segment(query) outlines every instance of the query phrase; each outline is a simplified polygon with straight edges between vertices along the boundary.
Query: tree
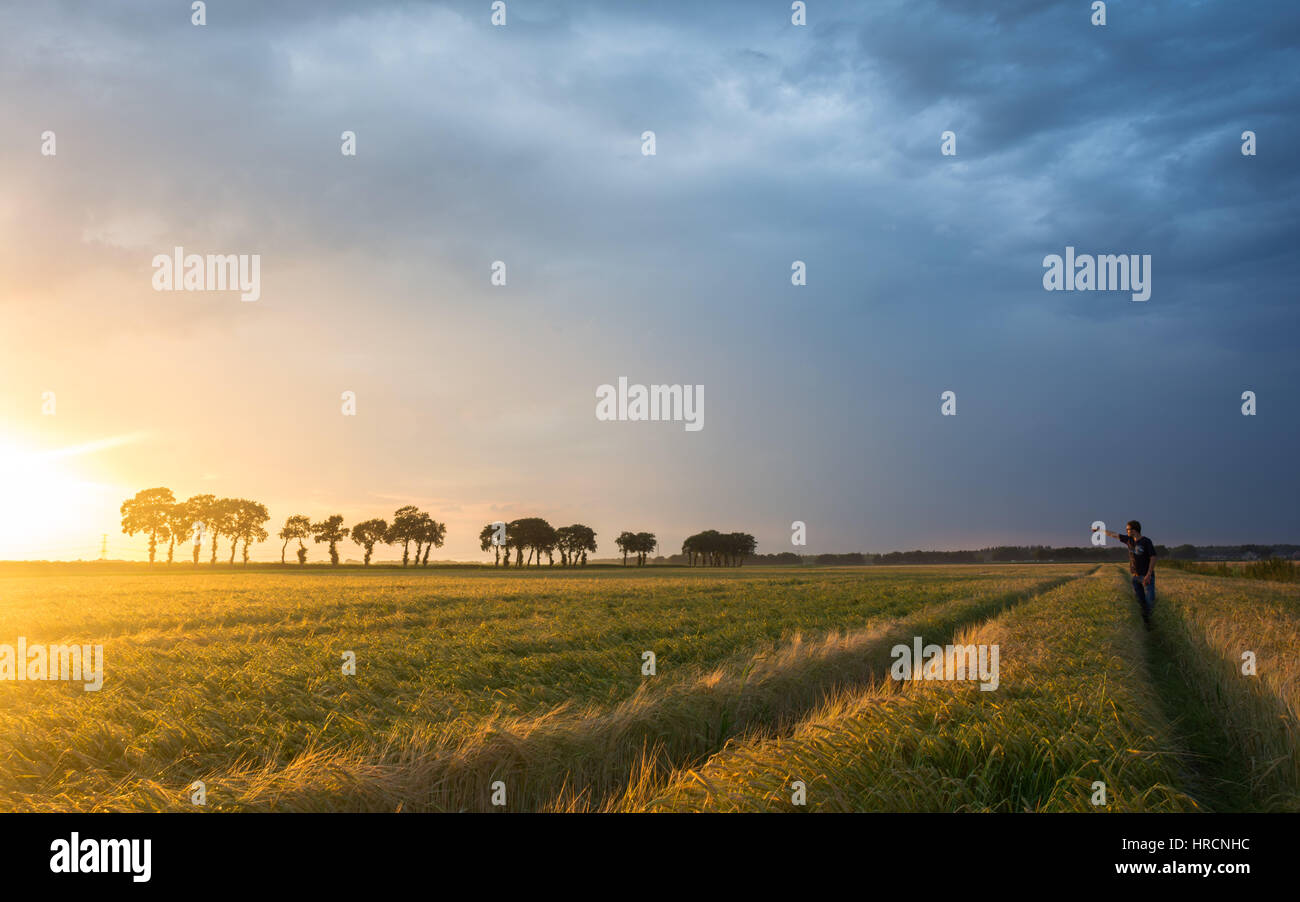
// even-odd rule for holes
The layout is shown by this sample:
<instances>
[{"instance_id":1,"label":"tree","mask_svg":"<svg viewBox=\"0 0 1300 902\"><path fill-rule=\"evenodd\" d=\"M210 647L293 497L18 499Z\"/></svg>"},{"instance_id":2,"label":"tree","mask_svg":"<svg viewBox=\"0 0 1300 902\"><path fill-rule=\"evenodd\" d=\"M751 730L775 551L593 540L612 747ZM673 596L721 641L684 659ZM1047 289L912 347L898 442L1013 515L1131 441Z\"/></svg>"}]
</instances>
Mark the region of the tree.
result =
<instances>
[{"instance_id":1,"label":"tree","mask_svg":"<svg viewBox=\"0 0 1300 902\"><path fill-rule=\"evenodd\" d=\"M525 534L521 526L522 520L511 521L506 525L505 552L505 566L510 566L510 556L513 549L515 556L515 567L523 566L522 556L524 548L528 547Z\"/></svg>"},{"instance_id":2,"label":"tree","mask_svg":"<svg viewBox=\"0 0 1300 902\"><path fill-rule=\"evenodd\" d=\"M426 515L422 518L418 537L424 542L424 549L423 558L421 562L422 566L427 566L430 552L433 547L443 547L446 531L446 525L437 521Z\"/></svg>"},{"instance_id":3,"label":"tree","mask_svg":"<svg viewBox=\"0 0 1300 902\"><path fill-rule=\"evenodd\" d=\"M149 564L155 563L157 541L160 535L164 537L169 536L169 525L171 521L171 507L175 501L173 493L169 488L158 487L139 491L134 497L123 502L120 508L122 527L122 531L130 537L142 532L149 536Z\"/></svg>"},{"instance_id":4,"label":"tree","mask_svg":"<svg viewBox=\"0 0 1300 902\"><path fill-rule=\"evenodd\" d=\"M539 566L542 552L551 554L555 548L557 536L554 528L542 518L532 517L512 521L506 526L507 538L507 559L510 547L516 550L516 566L523 566L522 552L525 548L529 549L529 564L535 557Z\"/></svg>"},{"instance_id":5,"label":"tree","mask_svg":"<svg viewBox=\"0 0 1300 902\"><path fill-rule=\"evenodd\" d=\"M569 548L570 540L570 536L569 527L560 527L556 529L556 549L559 553L561 557L561 564L564 568L570 565L570 552Z\"/></svg>"},{"instance_id":6,"label":"tree","mask_svg":"<svg viewBox=\"0 0 1300 902\"><path fill-rule=\"evenodd\" d=\"M411 539L416 545L414 557L414 565L418 567L420 564L424 542L423 536L424 530L424 521L429 519L429 515L425 512L421 511L409 528L410 529Z\"/></svg>"},{"instance_id":7,"label":"tree","mask_svg":"<svg viewBox=\"0 0 1300 902\"><path fill-rule=\"evenodd\" d=\"M359 523L353 526L351 532L351 539L364 549L364 565L369 566L375 544L385 541L389 531L389 527L385 520L377 518Z\"/></svg>"},{"instance_id":8,"label":"tree","mask_svg":"<svg viewBox=\"0 0 1300 902\"><path fill-rule=\"evenodd\" d=\"M706 530L700 534L701 545L703 556L710 566L722 566L723 562L722 556L723 550L723 536L716 530Z\"/></svg>"},{"instance_id":9,"label":"tree","mask_svg":"<svg viewBox=\"0 0 1300 902\"><path fill-rule=\"evenodd\" d=\"M428 513L420 511L410 527L411 535L416 544L416 552L414 558L415 565L426 565L429 554L433 546L441 547L445 536L445 526L432 519Z\"/></svg>"},{"instance_id":10,"label":"tree","mask_svg":"<svg viewBox=\"0 0 1300 902\"><path fill-rule=\"evenodd\" d=\"M633 549L638 555L638 566L645 566L647 555L655 550L658 544L655 534L646 532L635 533Z\"/></svg>"},{"instance_id":11,"label":"tree","mask_svg":"<svg viewBox=\"0 0 1300 902\"><path fill-rule=\"evenodd\" d=\"M757 545L755 537L747 533L738 532L727 535L726 547L731 559L738 568L746 557L755 553Z\"/></svg>"},{"instance_id":12,"label":"tree","mask_svg":"<svg viewBox=\"0 0 1300 902\"><path fill-rule=\"evenodd\" d=\"M623 531L615 540L615 544L623 554L623 566L627 566L627 558L629 553L635 551L637 540L636 535L628 531Z\"/></svg>"},{"instance_id":13,"label":"tree","mask_svg":"<svg viewBox=\"0 0 1300 902\"><path fill-rule=\"evenodd\" d=\"M323 521L311 525L311 529L315 543L328 542L331 565L337 566L339 562L337 543L348 538L349 532L343 525L344 519L342 515L332 515Z\"/></svg>"},{"instance_id":14,"label":"tree","mask_svg":"<svg viewBox=\"0 0 1300 902\"><path fill-rule=\"evenodd\" d=\"M195 566L199 563L199 559L204 532L208 527L208 523L216 500L214 496L209 494L203 494L190 497L184 504L186 525L185 532L193 535L193 546L192 559ZM214 545L214 562L215 560L215 543Z\"/></svg>"},{"instance_id":15,"label":"tree","mask_svg":"<svg viewBox=\"0 0 1300 902\"><path fill-rule=\"evenodd\" d=\"M209 518L207 522L212 534L212 557L211 562L214 566L217 562L218 539L222 536L232 536L237 528L238 500L228 498L221 498L213 501L209 509ZM231 563L233 564L236 544L232 541Z\"/></svg>"},{"instance_id":16,"label":"tree","mask_svg":"<svg viewBox=\"0 0 1300 902\"><path fill-rule=\"evenodd\" d=\"M269 537L264 525L271 518L264 504L240 498L235 503L233 518L234 525L233 531L236 541L243 540L242 560L245 566L249 563L249 548L251 543L264 541ZM232 565L234 551L232 542Z\"/></svg>"},{"instance_id":17,"label":"tree","mask_svg":"<svg viewBox=\"0 0 1300 902\"><path fill-rule=\"evenodd\" d=\"M304 515L292 515L286 519L284 526L277 536L283 540L281 560L282 565L286 563L285 558L288 543L292 540L298 540L299 546L298 556L300 565L305 564L306 550L302 540L311 535L312 526L308 517Z\"/></svg>"},{"instance_id":18,"label":"tree","mask_svg":"<svg viewBox=\"0 0 1300 902\"><path fill-rule=\"evenodd\" d=\"M560 553L563 565L574 566L586 563L586 555L588 551L596 551L595 533L591 528L581 524L575 524L570 526L562 527L556 530L556 546Z\"/></svg>"},{"instance_id":19,"label":"tree","mask_svg":"<svg viewBox=\"0 0 1300 902\"><path fill-rule=\"evenodd\" d=\"M189 517L189 511L186 502L176 502L166 506L165 514L166 520L166 533L169 543L167 562L169 564L173 563L176 544L190 534L191 528Z\"/></svg>"},{"instance_id":20,"label":"tree","mask_svg":"<svg viewBox=\"0 0 1300 902\"><path fill-rule=\"evenodd\" d=\"M239 520L243 502L239 499L226 498L218 500L218 514L221 534L231 540L231 550L229 562L233 566L237 550L240 537L240 524Z\"/></svg>"},{"instance_id":21,"label":"tree","mask_svg":"<svg viewBox=\"0 0 1300 902\"><path fill-rule=\"evenodd\" d=\"M499 566L501 563L501 549L505 543L498 544L496 540L498 532L497 528L495 524L488 524L480 531L480 544L481 550L485 552L489 550L494 551L494 566ZM507 551L507 557L506 566L509 566L508 555Z\"/></svg>"},{"instance_id":22,"label":"tree","mask_svg":"<svg viewBox=\"0 0 1300 902\"><path fill-rule=\"evenodd\" d=\"M692 567L697 559L704 565L715 566L740 566L746 556L754 554L757 546L756 541L752 535L745 533L722 534L715 530L707 530L689 537L683 542L682 551L687 557Z\"/></svg>"},{"instance_id":23,"label":"tree","mask_svg":"<svg viewBox=\"0 0 1300 902\"><path fill-rule=\"evenodd\" d=\"M410 554L409 544L415 540L420 530L420 519L423 514L413 505L407 505L398 509L395 513L393 522L390 526L384 541L389 544L401 543L403 547L402 566L408 566Z\"/></svg>"},{"instance_id":24,"label":"tree","mask_svg":"<svg viewBox=\"0 0 1300 902\"><path fill-rule=\"evenodd\" d=\"M591 528L581 524L576 524L570 527L573 537L570 547L572 552L576 552L580 557L581 566L586 566L588 552L595 553L597 549L596 534Z\"/></svg>"},{"instance_id":25,"label":"tree","mask_svg":"<svg viewBox=\"0 0 1300 902\"><path fill-rule=\"evenodd\" d=\"M557 535L556 530L543 520L544 527L538 529L535 535L536 561L540 567L540 558L542 553L546 553L548 557L548 566L554 566L554 553L557 543Z\"/></svg>"}]
</instances>

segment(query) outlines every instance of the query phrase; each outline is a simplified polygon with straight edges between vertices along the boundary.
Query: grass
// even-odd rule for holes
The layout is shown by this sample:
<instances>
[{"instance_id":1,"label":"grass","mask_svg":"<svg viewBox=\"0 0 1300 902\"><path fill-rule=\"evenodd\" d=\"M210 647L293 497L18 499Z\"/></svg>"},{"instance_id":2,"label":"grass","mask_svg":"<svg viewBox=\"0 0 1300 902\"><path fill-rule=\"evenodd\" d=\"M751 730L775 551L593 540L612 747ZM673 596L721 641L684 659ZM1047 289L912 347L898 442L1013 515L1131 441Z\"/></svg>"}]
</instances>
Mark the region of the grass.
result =
<instances>
[{"instance_id":1,"label":"grass","mask_svg":"<svg viewBox=\"0 0 1300 902\"><path fill-rule=\"evenodd\" d=\"M429 807L436 799L406 796L397 802L365 773L400 774L426 750L471 748L503 723L557 723L565 711L606 710L644 694L641 655L647 649L657 653L656 686L684 686L722 665L770 653L795 637L854 631L955 599L996 601L1081 568L882 568L791 573L778 568L698 572L501 573L375 570L210 573L181 567L9 570L0 581L0 641L103 643L107 663L104 690L93 694L64 683L0 683L0 810L124 810L182 807L190 781L205 779L211 808ZM342 652L357 654L357 676L341 674ZM280 791L296 784L321 790Z\"/></svg>"},{"instance_id":2,"label":"grass","mask_svg":"<svg viewBox=\"0 0 1300 902\"><path fill-rule=\"evenodd\" d=\"M842 687L874 678L887 667L889 645L921 628L944 637L958 625L997 612L1065 579L1057 577L1021 590L965 597L924 607L916 613L846 634L834 633L811 643L796 636L775 650L742 655L709 672L688 672L687 678L645 683L632 697L615 706L561 707L533 717L489 718L469 737L421 730L379 751L365 747L298 758L284 768L242 773L226 781L237 792L239 808L314 809L323 806L353 809L488 810L492 783L499 780L508 787L515 809L589 810L604 807L634 779L645 780L652 770L662 776L703 760L739 732L776 733Z\"/></svg>"},{"instance_id":3,"label":"grass","mask_svg":"<svg viewBox=\"0 0 1300 902\"><path fill-rule=\"evenodd\" d=\"M839 697L799 724L788 738L736 742L699 769L680 774L666 787L639 786L620 803L621 810L679 811L1093 811L1094 782L1105 782L1109 811L1194 811L1199 806L1180 788L1186 778L1172 734L1146 677L1143 634L1114 570L1107 568L1095 577L1072 581L967 632L958 642L1000 646L1001 685L986 693L970 682L883 682ZM797 780L806 783L807 807L792 805L791 785Z\"/></svg>"},{"instance_id":4,"label":"grass","mask_svg":"<svg viewBox=\"0 0 1300 902\"><path fill-rule=\"evenodd\" d=\"M1247 562L1199 562L1176 559L1163 559L1160 566L1188 572L1225 577L1282 582L1295 582L1300 580L1300 566L1290 560L1274 557L1263 560Z\"/></svg>"},{"instance_id":5,"label":"grass","mask_svg":"<svg viewBox=\"0 0 1300 902\"><path fill-rule=\"evenodd\" d=\"M1300 589L1275 583L1165 571L1153 634L1143 632L1126 576L1109 565L972 565L822 569L495 571L488 569L219 569L98 565L0 566L0 643L99 643L106 649L105 689L93 694L65 682L0 682L0 811L189 810L187 786L199 778L207 784L209 810L489 810L493 782L507 786L507 810L1056 811L1297 810ZM998 644L1001 686L989 693L965 683L897 683L887 678L893 644L924 641ZM790 783L806 782L808 807L790 805ZM1240 674L1241 651L1256 652L1258 676ZM656 652L657 675L642 675L642 651ZM344 650L357 655L356 676L340 671ZM1107 784L1107 805L1091 804L1096 780Z\"/></svg>"},{"instance_id":6,"label":"grass","mask_svg":"<svg viewBox=\"0 0 1300 902\"><path fill-rule=\"evenodd\" d=\"M1300 811L1300 587L1256 585L1189 574L1163 575L1158 587L1156 617L1159 630L1159 665L1180 676L1181 690L1169 696L1169 709L1189 721L1201 752L1196 764L1210 788L1224 797L1224 808L1240 806L1239 797L1245 795L1252 810ZM1247 652L1254 655L1255 674L1245 674Z\"/></svg>"}]
</instances>

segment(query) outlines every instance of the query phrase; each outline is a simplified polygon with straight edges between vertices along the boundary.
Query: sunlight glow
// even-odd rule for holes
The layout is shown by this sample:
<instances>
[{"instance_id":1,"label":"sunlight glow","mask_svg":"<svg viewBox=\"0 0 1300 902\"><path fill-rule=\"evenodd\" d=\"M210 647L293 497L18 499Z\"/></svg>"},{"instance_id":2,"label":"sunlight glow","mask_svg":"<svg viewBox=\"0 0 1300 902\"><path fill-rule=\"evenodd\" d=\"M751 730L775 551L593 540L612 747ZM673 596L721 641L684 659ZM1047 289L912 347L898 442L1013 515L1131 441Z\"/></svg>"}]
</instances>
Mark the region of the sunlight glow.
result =
<instances>
[{"instance_id":1,"label":"sunlight glow","mask_svg":"<svg viewBox=\"0 0 1300 902\"><path fill-rule=\"evenodd\" d=\"M0 518L0 561L27 558L65 558L71 556L93 557L94 522L98 520L100 500L104 487L82 478L64 458L95 450L98 443L48 451L29 451L0 439L0 503L6 516Z\"/></svg>"}]
</instances>

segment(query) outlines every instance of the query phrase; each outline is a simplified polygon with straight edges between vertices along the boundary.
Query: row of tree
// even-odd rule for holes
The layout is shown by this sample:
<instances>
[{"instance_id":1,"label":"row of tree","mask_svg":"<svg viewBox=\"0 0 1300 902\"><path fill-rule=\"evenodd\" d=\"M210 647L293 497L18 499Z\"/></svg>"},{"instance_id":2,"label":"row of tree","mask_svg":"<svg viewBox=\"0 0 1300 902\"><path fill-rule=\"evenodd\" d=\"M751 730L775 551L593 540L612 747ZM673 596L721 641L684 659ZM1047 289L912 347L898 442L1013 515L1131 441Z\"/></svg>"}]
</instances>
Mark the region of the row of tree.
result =
<instances>
[{"instance_id":1,"label":"row of tree","mask_svg":"<svg viewBox=\"0 0 1300 902\"><path fill-rule=\"evenodd\" d=\"M589 527L579 523L554 529L544 518L530 517L507 522L499 521L486 525L480 532L480 550L494 552L494 566L509 567L512 551L515 556L515 566L540 565L543 553L548 557L548 565L554 565L555 553L559 553L562 566L585 566L589 555L597 550L596 533ZM523 558L524 551L528 551L527 562Z\"/></svg>"},{"instance_id":2,"label":"row of tree","mask_svg":"<svg viewBox=\"0 0 1300 902\"><path fill-rule=\"evenodd\" d=\"M636 555L637 566L645 565L648 555L657 549L658 543L655 534L647 532L634 533L625 531L621 533L615 541L616 546L623 552L623 565L627 566L627 560L630 553Z\"/></svg>"},{"instance_id":3,"label":"row of tree","mask_svg":"<svg viewBox=\"0 0 1300 902\"><path fill-rule=\"evenodd\" d=\"M415 506L407 504L396 511L391 525L382 519L367 520L354 526L351 531L352 540L364 548L364 564L369 565L375 544L381 543L390 545L399 544L403 546L402 566L407 566L410 561L410 545L415 544L414 563L426 567L432 547L443 547L446 534L446 526ZM331 546L331 563L337 563L337 558Z\"/></svg>"},{"instance_id":4,"label":"row of tree","mask_svg":"<svg viewBox=\"0 0 1300 902\"><path fill-rule=\"evenodd\" d=\"M121 505L122 531L129 536L140 534L149 536L149 562L155 562L159 541L168 542L167 563L173 563L176 544L193 540L192 560L197 566L204 540L210 537L213 565L217 562L218 541L223 537L231 541L230 563L234 563L237 546L243 541L243 563L248 564L250 544L267 540L269 535L264 525L271 519L265 505L245 499L219 498L212 495L197 495L179 502L170 489L160 487L142 490ZM339 565L338 544L349 538L364 549L364 564L369 565L376 544L403 545L403 567L411 563L411 544L415 545L414 564L427 566L431 548L443 546L447 527L413 505L399 507L391 524L382 519L365 520L348 530L340 513L315 522L305 515L290 515L277 536L283 541L281 559L284 564L289 542L298 540L297 558L300 565L306 564L307 552L304 539L327 544L332 565Z\"/></svg>"},{"instance_id":5,"label":"row of tree","mask_svg":"<svg viewBox=\"0 0 1300 902\"><path fill-rule=\"evenodd\" d=\"M216 564L219 538L225 537L231 541L230 563L234 562L237 545L242 540L244 544L243 559L247 563L250 543L265 541L269 536L263 525L271 518L264 505L246 499L218 498L212 495L197 495L179 503L170 489L160 487L142 490L121 505L122 531L129 536L143 533L149 537L149 561L155 562L158 542L168 542L167 561L172 563L177 543L193 538L193 562L198 563L203 541L207 535L211 537L211 563Z\"/></svg>"},{"instance_id":6,"label":"row of tree","mask_svg":"<svg viewBox=\"0 0 1300 902\"><path fill-rule=\"evenodd\" d=\"M751 555L746 561L763 565L820 566L865 565L869 564L892 565L1008 562L1124 562L1129 554L1123 545L1112 543L1105 546L1060 547L1044 546L1000 546L974 550L934 551L917 550L880 553L829 553L802 555L791 552ZM1300 546L1287 544L1267 545L1250 544L1230 546L1195 546L1188 544L1168 547L1156 543L1157 556L1166 561L1242 561L1263 560L1272 557L1300 560ZM658 560L668 564L687 564L687 554L674 554Z\"/></svg>"},{"instance_id":7,"label":"row of tree","mask_svg":"<svg viewBox=\"0 0 1300 902\"><path fill-rule=\"evenodd\" d=\"M588 526L580 524L554 528L544 518L530 517L507 522L499 521L484 526L480 532L480 550L494 552L494 565L509 567L513 552L516 567L532 565L540 566L542 554L547 556L549 565L554 565L557 551L562 566L585 566L589 555L597 550L596 533ZM647 557L659 547L654 533L624 531L614 541L623 555L623 565L627 565L629 555L634 555L638 567L646 564Z\"/></svg>"},{"instance_id":8,"label":"row of tree","mask_svg":"<svg viewBox=\"0 0 1300 902\"><path fill-rule=\"evenodd\" d=\"M754 554L757 544L754 536L742 532L721 533L716 530L707 530L689 537L683 542L682 553L686 556L690 566L695 566L697 559L701 565L714 566L740 566L745 558Z\"/></svg>"},{"instance_id":9,"label":"row of tree","mask_svg":"<svg viewBox=\"0 0 1300 902\"><path fill-rule=\"evenodd\" d=\"M248 563L250 545L269 539L265 524L271 519L265 505L250 500L199 495L178 502L170 489L160 487L142 490L121 505L122 531L129 536L143 534L149 536L149 562L155 562L159 542L168 542L167 562L172 564L177 544L193 540L193 561L197 566L204 540L211 539L211 563L216 564L220 538L231 541L230 561L233 565L239 543L243 542L243 562ZM411 546L415 546L413 562L418 566L427 566L432 548L444 546L446 526L412 504L396 510L391 523L378 517L345 528L343 515L337 513L315 522L305 515L289 515L277 537L282 540L281 563L286 563L288 545L296 540L298 564L305 565L308 554L305 540L327 544L331 565L339 565L338 545L349 538L364 550L364 564L369 566L376 544L401 545L403 567L412 563ZM596 532L582 523L554 529L544 518L532 517L489 524L480 531L481 550L493 552L496 566L515 566L540 565L543 554L553 567L558 552L562 566L586 566L589 554L597 551ZM756 551L753 535L709 530L687 538L681 549L692 565L737 566ZM615 540L626 567L630 555L639 567L659 548L655 533L623 531Z\"/></svg>"}]
</instances>

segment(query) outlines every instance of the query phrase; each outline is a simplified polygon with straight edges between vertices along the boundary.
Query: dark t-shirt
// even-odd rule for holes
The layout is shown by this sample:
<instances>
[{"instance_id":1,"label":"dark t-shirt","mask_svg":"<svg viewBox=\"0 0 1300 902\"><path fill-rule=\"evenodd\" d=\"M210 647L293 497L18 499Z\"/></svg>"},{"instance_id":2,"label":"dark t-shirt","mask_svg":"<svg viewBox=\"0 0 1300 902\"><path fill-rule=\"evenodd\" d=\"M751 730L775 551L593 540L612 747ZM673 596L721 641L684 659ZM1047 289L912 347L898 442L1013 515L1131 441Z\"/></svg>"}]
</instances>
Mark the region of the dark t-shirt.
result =
<instances>
[{"instance_id":1,"label":"dark t-shirt","mask_svg":"<svg viewBox=\"0 0 1300 902\"><path fill-rule=\"evenodd\" d=\"M1146 576L1152 560L1156 555L1154 545L1148 537L1142 536L1135 541L1130 536L1119 536L1120 541L1129 546L1130 572L1139 576Z\"/></svg>"}]
</instances>

